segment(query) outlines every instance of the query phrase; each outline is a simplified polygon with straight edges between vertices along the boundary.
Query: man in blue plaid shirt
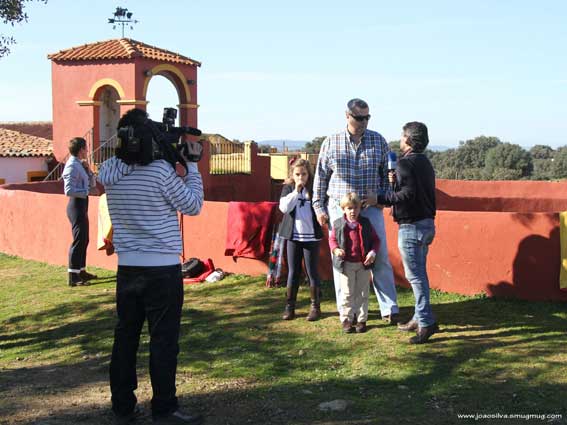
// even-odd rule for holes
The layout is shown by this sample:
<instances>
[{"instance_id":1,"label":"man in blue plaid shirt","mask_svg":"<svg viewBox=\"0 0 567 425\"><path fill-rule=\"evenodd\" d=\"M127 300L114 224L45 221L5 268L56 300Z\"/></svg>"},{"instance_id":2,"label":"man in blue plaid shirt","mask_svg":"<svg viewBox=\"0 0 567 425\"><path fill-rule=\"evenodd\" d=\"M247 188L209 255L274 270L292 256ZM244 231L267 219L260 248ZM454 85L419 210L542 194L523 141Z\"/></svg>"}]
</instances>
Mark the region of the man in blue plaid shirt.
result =
<instances>
[{"instance_id":1,"label":"man in blue plaid shirt","mask_svg":"<svg viewBox=\"0 0 567 425\"><path fill-rule=\"evenodd\" d=\"M382 206L377 203L376 192L380 189L390 189L387 174L387 155L390 149L385 139L379 133L367 129L370 117L368 104L360 99L353 99L348 102L346 111L347 127L344 131L326 138L321 147L315 176L313 194L313 205L320 225L331 224L343 215L339 204L342 196L350 192L355 192L363 202L362 215L370 220L380 240L380 248L372 270L373 284L383 319L392 324L397 324L399 311L392 267L389 262ZM338 310L341 303L341 297L339 281L339 272L333 268L334 281Z\"/></svg>"}]
</instances>

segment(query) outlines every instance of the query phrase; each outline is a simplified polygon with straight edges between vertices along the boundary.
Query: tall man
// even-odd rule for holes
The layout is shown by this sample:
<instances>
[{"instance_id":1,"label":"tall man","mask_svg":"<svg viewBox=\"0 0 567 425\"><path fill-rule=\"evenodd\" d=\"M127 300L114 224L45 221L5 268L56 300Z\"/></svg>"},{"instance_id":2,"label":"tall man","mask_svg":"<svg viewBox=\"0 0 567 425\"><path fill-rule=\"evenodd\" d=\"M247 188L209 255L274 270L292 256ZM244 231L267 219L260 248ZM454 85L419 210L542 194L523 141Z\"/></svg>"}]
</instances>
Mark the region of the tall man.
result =
<instances>
[{"instance_id":1,"label":"tall man","mask_svg":"<svg viewBox=\"0 0 567 425\"><path fill-rule=\"evenodd\" d=\"M184 295L180 259L182 244L177 215L177 210L187 215L199 215L203 202L202 179L195 162L188 163L181 176L177 174L172 165L163 159L154 160L144 166L135 159L113 157L103 163L100 169L99 178L107 193L109 213L114 228L113 241L118 258L116 297L118 321L115 330L110 369L110 381L113 409L118 424L128 423L137 416L135 391L137 387L136 358L142 326L147 318L150 337L150 375L153 392L151 403L154 422L166 424L202 424L202 416L183 412L179 409L175 386L181 313ZM152 151L154 142L145 111L133 108L120 118L118 128L129 128L136 139L132 141L122 140L122 157L137 149L134 141L141 145L141 151ZM201 145L188 142L188 154L200 156Z\"/></svg>"},{"instance_id":2,"label":"tall man","mask_svg":"<svg viewBox=\"0 0 567 425\"><path fill-rule=\"evenodd\" d=\"M96 181L86 161L87 150L85 138L75 137L69 141L69 158L65 165L62 175L64 183L64 194L69 197L67 209L67 215L72 227L73 240L69 250L68 275L68 285L72 287L88 285L88 281L97 277L86 271L86 258L89 241L88 194L97 194Z\"/></svg>"},{"instance_id":3,"label":"tall man","mask_svg":"<svg viewBox=\"0 0 567 425\"><path fill-rule=\"evenodd\" d=\"M363 100L354 98L348 102L346 112L347 128L341 132L327 137L321 147L315 177L313 195L313 205L320 225L331 224L341 216L340 199L346 193L355 192L363 202L364 208L361 215L369 219L380 240L380 248L372 270L373 284L383 319L392 324L397 324L399 311L392 267L389 262L382 206L377 203L377 192L389 188L387 172L387 154L390 150L386 141L379 133L367 129L370 117L368 104ZM339 273L333 268L334 282L338 309L341 299Z\"/></svg>"}]
</instances>

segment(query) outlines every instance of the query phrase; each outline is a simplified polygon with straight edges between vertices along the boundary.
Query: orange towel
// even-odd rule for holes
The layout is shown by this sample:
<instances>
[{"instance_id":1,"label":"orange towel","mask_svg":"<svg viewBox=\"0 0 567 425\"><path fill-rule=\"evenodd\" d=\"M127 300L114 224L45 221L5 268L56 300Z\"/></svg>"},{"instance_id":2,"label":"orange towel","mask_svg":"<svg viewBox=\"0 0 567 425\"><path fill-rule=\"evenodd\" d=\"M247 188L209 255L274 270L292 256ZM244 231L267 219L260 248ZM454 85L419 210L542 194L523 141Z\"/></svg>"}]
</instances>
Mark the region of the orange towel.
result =
<instances>
[{"instance_id":1,"label":"orange towel","mask_svg":"<svg viewBox=\"0 0 567 425\"><path fill-rule=\"evenodd\" d=\"M106 250L108 256L114 252L114 248L112 242L113 234L113 230L111 220L109 215L107 201L107 197L105 193L99 197L98 216L98 226L97 249L100 250Z\"/></svg>"}]
</instances>

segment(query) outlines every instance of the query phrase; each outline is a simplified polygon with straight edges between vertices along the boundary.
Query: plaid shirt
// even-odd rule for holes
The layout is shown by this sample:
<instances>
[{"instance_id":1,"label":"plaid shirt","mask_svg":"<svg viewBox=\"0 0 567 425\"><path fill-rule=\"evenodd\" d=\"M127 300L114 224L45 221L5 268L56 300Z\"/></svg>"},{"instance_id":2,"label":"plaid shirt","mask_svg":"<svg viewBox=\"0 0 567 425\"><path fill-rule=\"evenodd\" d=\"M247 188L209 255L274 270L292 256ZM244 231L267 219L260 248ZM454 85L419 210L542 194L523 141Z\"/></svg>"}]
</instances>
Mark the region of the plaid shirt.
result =
<instances>
[{"instance_id":1,"label":"plaid shirt","mask_svg":"<svg viewBox=\"0 0 567 425\"><path fill-rule=\"evenodd\" d=\"M327 213L327 206L329 198L338 200L348 192L356 192L362 201L365 201L369 192L389 189L389 184L387 176L387 155L390 150L389 146L383 136L374 131L366 130L357 148L351 141L349 132L345 128L343 132L327 137L322 144L319 156L314 180L313 199L313 206L317 214Z\"/></svg>"}]
</instances>

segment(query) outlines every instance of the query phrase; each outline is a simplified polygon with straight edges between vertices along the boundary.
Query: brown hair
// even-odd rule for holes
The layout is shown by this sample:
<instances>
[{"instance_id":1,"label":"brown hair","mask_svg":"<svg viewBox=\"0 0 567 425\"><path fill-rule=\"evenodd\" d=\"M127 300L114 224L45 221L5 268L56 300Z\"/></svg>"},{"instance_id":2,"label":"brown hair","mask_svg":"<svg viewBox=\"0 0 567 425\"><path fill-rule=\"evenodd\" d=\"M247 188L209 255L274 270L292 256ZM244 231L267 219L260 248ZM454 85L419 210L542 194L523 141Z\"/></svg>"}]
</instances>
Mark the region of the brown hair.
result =
<instances>
[{"instance_id":1,"label":"brown hair","mask_svg":"<svg viewBox=\"0 0 567 425\"><path fill-rule=\"evenodd\" d=\"M78 155L81 149L86 147L86 141L84 138L78 137L74 137L76 138L71 139L68 144L69 151L71 155L76 156Z\"/></svg>"},{"instance_id":2,"label":"brown hair","mask_svg":"<svg viewBox=\"0 0 567 425\"><path fill-rule=\"evenodd\" d=\"M341 198L340 205L341 209L343 209L348 206L356 206L361 207L361 201L357 194L354 192L350 192L346 194Z\"/></svg>"},{"instance_id":3,"label":"brown hair","mask_svg":"<svg viewBox=\"0 0 567 425\"><path fill-rule=\"evenodd\" d=\"M308 160L301 158L297 158L290 163L288 177L284 183L287 184L294 184L293 173L294 169L300 167L304 167L308 174L308 180L305 188L310 198L312 198L312 192L314 176L312 171L310 162Z\"/></svg>"}]
</instances>

